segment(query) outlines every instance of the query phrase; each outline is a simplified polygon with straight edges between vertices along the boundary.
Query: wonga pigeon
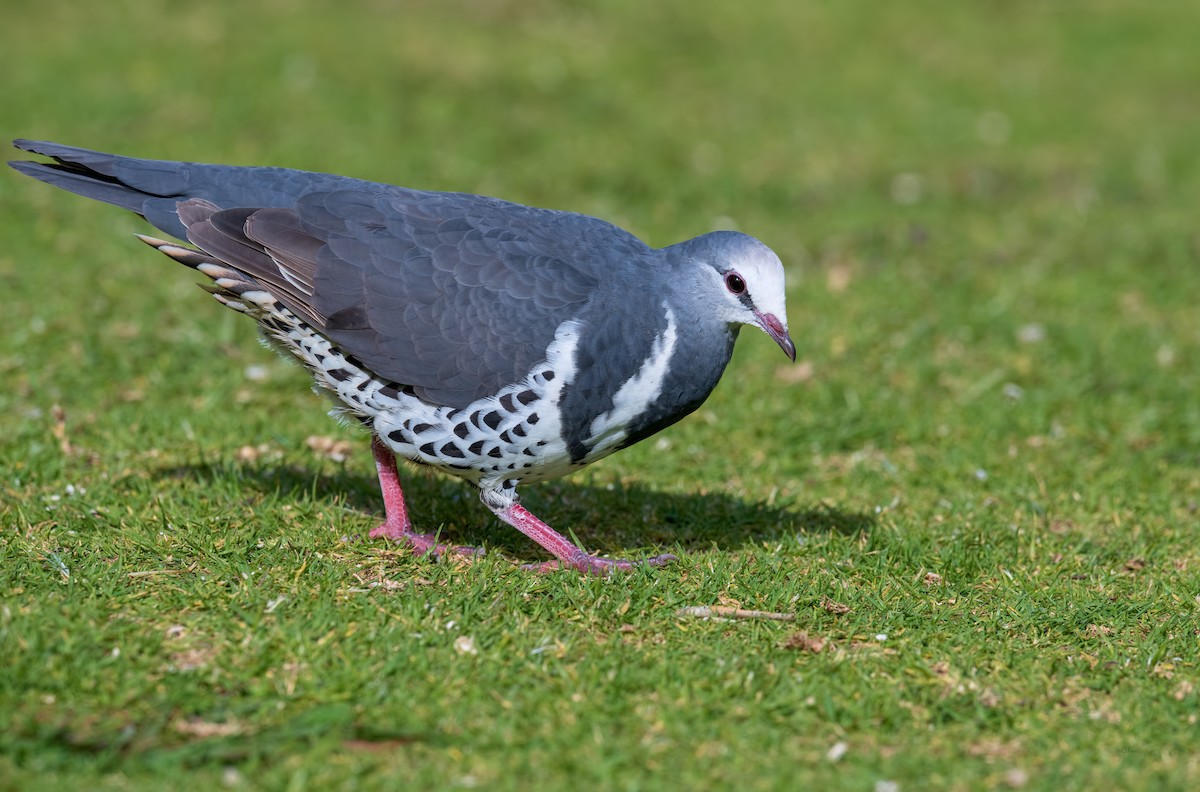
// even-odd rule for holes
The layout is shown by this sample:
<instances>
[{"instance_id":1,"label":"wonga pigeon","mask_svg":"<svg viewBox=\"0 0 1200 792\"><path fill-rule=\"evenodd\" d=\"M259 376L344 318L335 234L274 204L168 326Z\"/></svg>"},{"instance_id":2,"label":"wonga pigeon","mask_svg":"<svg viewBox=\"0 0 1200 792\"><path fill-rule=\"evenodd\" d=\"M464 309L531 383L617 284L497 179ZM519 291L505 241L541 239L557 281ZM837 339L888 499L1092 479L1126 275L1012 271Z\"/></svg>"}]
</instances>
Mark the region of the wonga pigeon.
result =
<instances>
[{"instance_id":1,"label":"wonga pigeon","mask_svg":"<svg viewBox=\"0 0 1200 792\"><path fill-rule=\"evenodd\" d=\"M661 430L695 410L713 390L728 363L740 325L758 326L795 361L785 310L784 270L777 256L760 241L738 232L714 232L658 250L605 221L580 214L533 208L473 194L431 192L291 169L225 166L130 158L45 142L16 140L16 148L54 158L52 163L12 162L11 167L47 183L136 212L157 228L195 247L143 236L143 241L213 280L206 288L222 303L256 319L270 345L299 359L338 408L369 428L386 511L385 522L370 533L410 546L415 553L476 552L437 543L436 536L413 531L398 478L395 455L445 471L477 486L486 507L554 555L541 569L568 567L593 574L672 560L666 554L635 563L588 555L520 505L516 485L563 476Z\"/></svg>"}]
</instances>

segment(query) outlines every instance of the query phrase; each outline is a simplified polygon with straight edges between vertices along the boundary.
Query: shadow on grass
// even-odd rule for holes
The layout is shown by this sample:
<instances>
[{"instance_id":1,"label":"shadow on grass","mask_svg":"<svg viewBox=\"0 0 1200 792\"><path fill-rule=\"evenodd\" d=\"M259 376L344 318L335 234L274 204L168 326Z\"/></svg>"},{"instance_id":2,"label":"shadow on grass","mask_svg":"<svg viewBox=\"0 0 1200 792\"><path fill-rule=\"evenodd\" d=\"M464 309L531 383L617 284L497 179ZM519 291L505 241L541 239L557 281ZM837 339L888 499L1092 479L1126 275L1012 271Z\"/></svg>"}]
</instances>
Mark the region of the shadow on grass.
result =
<instances>
[{"instance_id":1,"label":"shadow on grass","mask_svg":"<svg viewBox=\"0 0 1200 792\"><path fill-rule=\"evenodd\" d=\"M728 550L817 532L853 535L870 531L876 522L872 514L845 511L820 503L779 502L772 504L744 500L719 492L679 493L652 489L633 483L596 483L566 479L521 488L522 504L564 534L574 537L593 553L619 554L630 548L653 546L678 547L690 552L708 549ZM382 520L382 499L375 478L341 470L330 473L293 465L270 465L226 461L162 469L157 477L206 482L228 489L270 494L286 502L339 503L374 520ZM522 559L537 554L531 542L490 514L471 485L425 470L401 469L405 495L417 531L440 531L450 543L481 546ZM375 522L365 523L359 535L363 539Z\"/></svg>"},{"instance_id":2,"label":"shadow on grass","mask_svg":"<svg viewBox=\"0 0 1200 792\"><path fill-rule=\"evenodd\" d=\"M306 750L335 748L345 752L370 752L395 751L413 743L445 744L446 740L436 733L408 733L363 723L352 706L339 703L314 704L285 721L255 731L253 737L191 734L181 731L178 724L189 724L187 709L165 709L134 720L126 713L114 712L95 718L80 717L69 711L43 710L18 714L14 727L0 737L0 749L20 767L34 763L56 770L80 757L91 759L101 771L112 772L128 766L127 762L169 764L192 767L270 760L272 756L287 755Z\"/></svg>"}]
</instances>

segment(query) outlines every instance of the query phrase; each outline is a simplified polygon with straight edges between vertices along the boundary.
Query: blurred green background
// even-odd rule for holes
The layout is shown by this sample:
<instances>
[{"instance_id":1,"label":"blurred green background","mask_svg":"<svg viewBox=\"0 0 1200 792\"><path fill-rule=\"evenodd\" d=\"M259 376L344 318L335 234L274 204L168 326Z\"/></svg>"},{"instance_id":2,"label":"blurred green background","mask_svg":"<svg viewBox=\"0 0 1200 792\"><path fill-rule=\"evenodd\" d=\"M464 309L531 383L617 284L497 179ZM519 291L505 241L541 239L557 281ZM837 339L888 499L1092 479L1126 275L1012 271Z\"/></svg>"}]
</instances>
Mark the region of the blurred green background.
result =
<instances>
[{"instance_id":1,"label":"blurred green background","mask_svg":"<svg viewBox=\"0 0 1200 792\"><path fill-rule=\"evenodd\" d=\"M744 333L728 375L706 407L676 427L573 478L525 494L535 512L605 554L665 546L682 559L660 573L599 581L516 572L505 559L538 560L536 549L497 526L461 484L410 471L415 519L498 551L476 566L434 564L346 538L367 533L381 508L363 438L328 422L300 372L257 348L252 327L196 290L196 277L131 240L140 220L8 173L0 178L0 509L0 713L0 787L168 788L185 769L200 783L272 787L660 788L735 785L749 789L1195 788L1200 779L1196 744L1200 481L1200 6L1193 2L632 2L44 2L0 7L0 133L147 157L298 167L429 189L462 190L601 216L660 246L718 228L738 228L773 246L787 266L794 367L761 335ZM795 614L796 624L688 622L678 608L723 603ZM311 437L349 440L348 459L331 459Z\"/></svg>"}]
</instances>

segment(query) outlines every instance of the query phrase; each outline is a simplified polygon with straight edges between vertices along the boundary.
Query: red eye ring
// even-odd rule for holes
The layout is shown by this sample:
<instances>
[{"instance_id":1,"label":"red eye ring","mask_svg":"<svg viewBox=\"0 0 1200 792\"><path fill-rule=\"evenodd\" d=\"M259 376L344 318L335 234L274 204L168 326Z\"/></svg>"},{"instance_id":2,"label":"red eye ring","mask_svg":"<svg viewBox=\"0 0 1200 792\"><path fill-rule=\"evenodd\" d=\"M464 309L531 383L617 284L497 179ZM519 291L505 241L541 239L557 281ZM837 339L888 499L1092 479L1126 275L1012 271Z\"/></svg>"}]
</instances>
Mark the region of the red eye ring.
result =
<instances>
[{"instance_id":1,"label":"red eye ring","mask_svg":"<svg viewBox=\"0 0 1200 792\"><path fill-rule=\"evenodd\" d=\"M724 281L726 286L730 292L736 295L740 295L746 291L746 284L742 277L737 272L730 272L725 275Z\"/></svg>"}]
</instances>

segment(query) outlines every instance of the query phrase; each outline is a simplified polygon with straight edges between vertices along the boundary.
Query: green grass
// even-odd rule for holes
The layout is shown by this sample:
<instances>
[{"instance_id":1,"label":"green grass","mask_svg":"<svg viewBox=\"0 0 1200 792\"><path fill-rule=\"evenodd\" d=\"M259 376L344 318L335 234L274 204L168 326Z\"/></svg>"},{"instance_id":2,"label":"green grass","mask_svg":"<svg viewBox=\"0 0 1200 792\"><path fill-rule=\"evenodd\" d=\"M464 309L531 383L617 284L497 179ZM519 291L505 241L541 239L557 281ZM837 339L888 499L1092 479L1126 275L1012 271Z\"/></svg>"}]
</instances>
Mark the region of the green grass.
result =
<instances>
[{"instance_id":1,"label":"green grass","mask_svg":"<svg viewBox=\"0 0 1200 792\"><path fill-rule=\"evenodd\" d=\"M1194 2L653 2L212 2L10 3L0 15L1 137L44 138L143 156L293 166L437 189L459 189L603 216L660 245L731 224L770 243L788 266L790 323L802 363L790 367L766 337L745 333L726 378L700 413L571 479L527 489L529 507L594 550L628 556L664 548L681 556L672 567L602 580L519 571L541 551L492 519L463 484L407 470L408 497L420 525L493 550L475 565L429 563L362 539L382 510L364 438L327 420L303 373L259 348L251 325L195 289L196 276L135 242L140 220L9 174L0 177L0 723L0 789L83 789L236 788L856 789L1197 789L1200 557L1200 62L1194 54L1200 20ZM795 622L681 619L680 607L727 604L795 614ZM343 463L309 450L310 435L350 440L355 449Z\"/></svg>"}]
</instances>

